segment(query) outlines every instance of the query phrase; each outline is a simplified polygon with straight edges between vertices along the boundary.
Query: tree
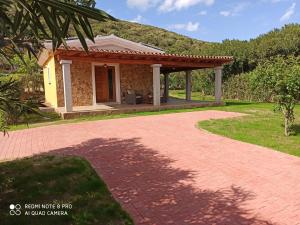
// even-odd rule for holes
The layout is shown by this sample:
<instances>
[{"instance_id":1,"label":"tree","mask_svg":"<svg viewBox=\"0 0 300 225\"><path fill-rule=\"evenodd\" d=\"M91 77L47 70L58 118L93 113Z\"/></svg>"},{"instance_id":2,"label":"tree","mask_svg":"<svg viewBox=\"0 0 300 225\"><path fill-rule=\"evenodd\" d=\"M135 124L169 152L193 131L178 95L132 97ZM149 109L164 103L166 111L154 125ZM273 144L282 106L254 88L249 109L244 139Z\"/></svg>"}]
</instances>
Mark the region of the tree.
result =
<instances>
[{"instance_id":1,"label":"tree","mask_svg":"<svg viewBox=\"0 0 300 225\"><path fill-rule=\"evenodd\" d=\"M277 109L283 113L285 120L284 127L285 125L285 136L289 136L291 132L291 128L295 119L294 114L294 108L296 104L300 97L300 65L298 60L298 64L291 65L287 68L283 74L277 74L277 80L274 86L275 98L274 100L277 104Z\"/></svg>"},{"instance_id":2,"label":"tree","mask_svg":"<svg viewBox=\"0 0 300 225\"><path fill-rule=\"evenodd\" d=\"M85 37L93 41L94 35L88 19L94 19L99 21L112 20L115 19L103 11L89 6L95 6L95 0L0 0L0 57L12 63L12 55L18 55L25 65L26 63L23 56L26 49L29 56L34 55L36 56L37 50L43 47L43 41L46 39L52 40L53 51L63 44L66 46L65 38L69 36L68 32L70 27L74 29L84 49L88 51ZM17 98L17 85L15 81L0 82L0 111L2 124L6 124L10 121L5 120L7 119L11 108L18 107L25 110L20 110L21 114L28 112L28 105ZM6 126L0 126L0 130L4 130Z\"/></svg>"},{"instance_id":3,"label":"tree","mask_svg":"<svg viewBox=\"0 0 300 225\"><path fill-rule=\"evenodd\" d=\"M34 103L30 100L26 101L20 101L20 88L21 90L20 84L17 80L13 80L11 79L5 82L0 80L0 130L4 132L4 136L7 132L8 126L11 124L15 124L20 117L22 116L26 118L29 113L35 113L39 114L39 113L36 108Z\"/></svg>"},{"instance_id":4,"label":"tree","mask_svg":"<svg viewBox=\"0 0 300 225\"><path fill-rule=\"evenodd\" d=\"M22 99L30 97L34 97L35 98L39 97L41 99L44 95L42 91L44 86L43 76L41 72L41 68L39 66L37 62L37 59L33 57L29 58L26 54L23 58L26 64L23 63L21 59L17 56L15 56L12 60L14 67L10 73L9 74L10 76L19 80L20 80L21 84L22 92Z\"/></svg>"},{"instance_id":5,"label":"tree","mask_svg":"<svg viewBox=\"0 0 300 225\"><path fill-rule=\"evenodd\" d=\"M258 95L262 95L263 91L268 97L266 98L273 100L276 104L275 110L283 112L284 117L285 135L289 136L291 132L291 128L294 121L294 108L296 104L300 99L300 57L293 57L295 56L285 57L279 56L274 58L259 65L256 70L249 74L253 77L250 77L251 81L252 91L255 93L261 93Z\"/></svg>"},{"instance_id":6,"label":"tree","mask_svg":"<svg viewBox=\"0 0 300 225\"><path fill-rule=\"evenodd\" d=\"M42 45L43 40L48 39L52 40L54 50L62 44L66 45L65 38L68 37L69 28L72 27L81 42L82 46L87 50L87 45L85 40L85 36L91 40L93 40L94 35L88 19L94 19L100 21L104 21L108 19L115 19L103 11L87 6L94 5L94 1L82 0L0 0L0 54L9 61L9 53L18 54L21 58L22 54L21 49L26 49L29 53L34 54Z\"/></svg>"}]
</instances>

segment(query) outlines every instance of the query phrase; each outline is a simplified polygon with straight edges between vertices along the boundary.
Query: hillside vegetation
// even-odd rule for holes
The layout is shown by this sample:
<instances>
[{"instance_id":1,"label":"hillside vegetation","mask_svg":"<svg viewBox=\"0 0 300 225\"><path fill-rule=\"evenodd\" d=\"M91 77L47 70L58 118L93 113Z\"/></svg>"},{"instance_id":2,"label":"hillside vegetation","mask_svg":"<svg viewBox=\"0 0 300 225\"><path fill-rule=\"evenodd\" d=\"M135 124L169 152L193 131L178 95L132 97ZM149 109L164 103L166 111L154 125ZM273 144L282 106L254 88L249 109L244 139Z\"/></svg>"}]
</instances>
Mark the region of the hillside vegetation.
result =
<instances>
[{"instance_id":1,"label":"hillside vegetation","mask_svg":"<svg viewBox=\"0 0 300 225\"><path fill-rule=\"evenodd\" d=\"M101 23L94 21L91 22L93 30L95 35L108 35L113 34L126 39L136 42L140 42L151 45L156 46L170 53L194 54L198 54L201 50L201 48L205 42L195 39L190 38L186 36L180 35L174 32L171 32L164 29L146 25L124 21L118 20L120 21L109 21Z\"/></svg>"},{"instance_id":2,"label":"hillside vegetation","mask_svg":"<svg viewBox=\"0 0 300 225\"><path fill-rule=\"evenodd\" d=\"M248 85L248 80L244 82L242 77L248 77L239 75L244 74L255 70L258 65L262 64L266 61L272 61L274 57L280 56L284 57L291 56L299 56L300 52L300 24L289 24L279 29L275 29L254 39L248 41L234 40L225 40L221 43L206 42L194 39L156 27L123 21L109 21L102 23L92 21L92 25L95 35L107 35L114 34L123 38L156 46L163 49L167 52L172 53L188 54L209 55L228 55L234 57L234 62L224 67L224 81L228 91L232 85L236 86L237 83L245 86L244 89L247 93L252 91ZM212 70L206 70L202 71L193 71L193 91L200 91L205 95L209 95L213 94L213 82L214 78ZM184 74L177 74L171 77L170 82L171 88L176 89L184 88L185 84ZM244 93L237 97L235 92L233 95L228 94L225 96L241 99L243 99Z\"/></svg>"},{"instance_id":3,"label":"hillside vegetation","mask_svg":"<svg viewBox=\"0 0 300 225\"><path fill-rule=\"evenodd\" d=\"M266 61L272 61L274 57L280 56L284 57L291 56L299 56L300 50L300 24L292 24L286 25L279 29L275 29L254 39L248 41L234 40L225 40L220 43L206 42L175 33L164 29L152 26L139 24L121 20L113 21L100 22L92 20L91 24L95 35L108 35L113 34L129 40L156 46L164 50L169 53L190 54L201 55L227 55L235 57L233 63L226 65L223 70L225 86L225 91L243 87L243 92L224 93L226 97L245 100L254 99L265 99L255 94L255 98L249 95L253 90L249 85L249 76L244 74L254 71L259 64L263 64ZM213 95L214 91L214 75L212 70L201 70L193 72L193 91L199 91L204 95ZM184 73L171 74L170 81L170 87L173 89L183 89L185 86L185 80ZM75 36L75 31L69 30L70 36Z\"/></svg>"},{"instance_id":4,"label":"hillside vegetation","mask_svg":"<svg viewBox=\"0 0 300 225\"><path fill-rule=\"evenodd\" d=\"M159 28L147 25L138 24L125 21L109 21L102 23L92 21L92 25L95 35L105 35L114 34L120 37L137 42L141 42L159 47L170 53L191 54L214 55L227 55L234 56L235 60L233 64L227 67L225 73L226 77L232 75L250 71L254 69L258 63L277 55L299 55L300 51L300 24L291 24L262 35L249 41L231 40L225 40L221 43L205 42L198 40Z\"/></svg>"}]
</instances>

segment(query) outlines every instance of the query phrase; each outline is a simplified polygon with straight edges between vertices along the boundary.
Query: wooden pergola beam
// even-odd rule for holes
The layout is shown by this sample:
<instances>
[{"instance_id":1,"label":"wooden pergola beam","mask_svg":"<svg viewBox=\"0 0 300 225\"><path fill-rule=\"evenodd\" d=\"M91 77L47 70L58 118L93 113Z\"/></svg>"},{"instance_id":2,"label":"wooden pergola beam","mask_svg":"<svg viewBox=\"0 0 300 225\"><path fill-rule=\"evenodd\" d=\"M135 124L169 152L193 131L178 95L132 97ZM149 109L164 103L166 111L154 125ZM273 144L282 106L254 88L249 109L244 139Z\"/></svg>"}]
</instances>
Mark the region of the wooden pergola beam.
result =
<instances>
[{"instance_id":1,"label":"wooden pergola beam","mask_svg":"<svg viewBox=\"0 0 300 225\"><path fill-rule=\"evenodd\" d=\"M112 63L129 64L141 64L148 65L157 64L161 64L165 67L172 68L180 68L184 67L191 68L214 68L214 67L222 65L222 63L216 63L198 62L176 61L170 61L159 59L130 59L125 58L101 57L97 57L89 56L83 57L64 55L59 55L57 56L59 60L71 60L75 61L94 62Z\"/></svg>"}]
</instances>

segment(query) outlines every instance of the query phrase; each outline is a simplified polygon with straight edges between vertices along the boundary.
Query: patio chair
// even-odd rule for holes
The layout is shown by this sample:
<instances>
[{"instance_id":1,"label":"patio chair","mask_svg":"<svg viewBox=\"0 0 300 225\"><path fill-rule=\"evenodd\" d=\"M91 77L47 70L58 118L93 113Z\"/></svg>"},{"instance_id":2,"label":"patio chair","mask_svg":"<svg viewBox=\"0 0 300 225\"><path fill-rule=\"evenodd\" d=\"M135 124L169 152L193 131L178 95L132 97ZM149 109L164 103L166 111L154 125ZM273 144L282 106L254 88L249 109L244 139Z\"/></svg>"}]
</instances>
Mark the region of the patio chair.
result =
<instances>
[{"instance_id":1,"label":"patio chair","mask_svg":"<svg viewBox=\"0 0 300 225\"><path fill-rule=\"evenodd\" d=\"M126 104L131 104L133 105L138 104L142 104L143 102L143 95L131 90L127 90L127 92L125 94L125 100Z\"/></svg>"}]
</instances>

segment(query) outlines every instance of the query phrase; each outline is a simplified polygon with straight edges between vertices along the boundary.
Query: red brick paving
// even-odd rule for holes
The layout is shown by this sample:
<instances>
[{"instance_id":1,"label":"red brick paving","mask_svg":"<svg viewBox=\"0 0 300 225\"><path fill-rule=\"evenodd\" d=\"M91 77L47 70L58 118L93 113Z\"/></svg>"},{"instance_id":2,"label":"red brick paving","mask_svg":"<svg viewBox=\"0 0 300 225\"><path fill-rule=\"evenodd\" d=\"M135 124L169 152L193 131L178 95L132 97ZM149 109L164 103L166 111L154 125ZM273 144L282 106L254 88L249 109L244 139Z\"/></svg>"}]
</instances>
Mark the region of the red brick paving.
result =
<instances>
[{"instance_id":1,"label":"red brick paving","mask_svg":"<svg viewBox=\"0 0 300 225\"><path fill-rule=\"evenodd\" d=\"M291 225L300 224L300 158L295 157L265 148L225 138L198 129L194 126L198 121L202 120L240 116L241 114L217 111L203 111L186 113L139 117L43 127L14 132L10 132L10 137L0 137L0 160L13 159L46 152L77 155L83 156L89 160L100 176L104 179L115 197L132 216L136 224L164 225L168 224L189 225L209 225L213 224L232 225L269 224L282 224Z\"/></svg>"}]
</instances>

